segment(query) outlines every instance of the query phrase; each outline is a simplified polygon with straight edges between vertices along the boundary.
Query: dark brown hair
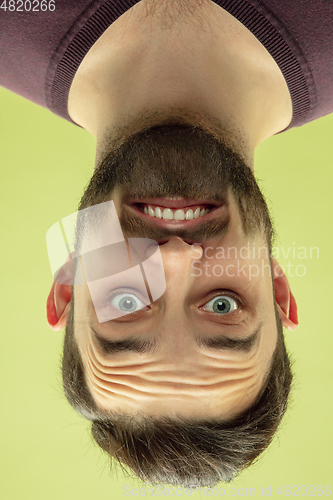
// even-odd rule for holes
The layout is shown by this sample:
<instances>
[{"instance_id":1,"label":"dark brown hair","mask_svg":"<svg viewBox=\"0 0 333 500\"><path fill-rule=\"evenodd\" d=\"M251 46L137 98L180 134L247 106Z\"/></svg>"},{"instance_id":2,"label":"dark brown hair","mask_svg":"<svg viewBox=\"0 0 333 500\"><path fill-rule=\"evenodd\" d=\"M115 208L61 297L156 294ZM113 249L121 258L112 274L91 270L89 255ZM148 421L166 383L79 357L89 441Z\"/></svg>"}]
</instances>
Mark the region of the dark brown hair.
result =
<instances>
[{"instance_id":1,"label":"dark brown hair","mask_svg":"<svg viewBox=\"0 0 333 500\"><path fill-rule=\"evenodd\" d=\"M97 407L85 381L84 368L77 344L74 337L74 305L72 301L70 314L67 324L64 343L62 371L64 391L69 402L80 414L92 421L92 435L97 444L110 455L111 461L117 460L126 473L126 466L142 480L154 484L166 484L190 486L195 485L203 487L216 485L219 481L229 482L241 471L253 463L269 445L277 429L286 410L292 379L290 363L284 342L283 329L276 307L275 311L278 337L269 372L264 386L255 404L240 416L229 422L210 418L198 420L167 418L157 418L104 412Z\"/></svg>"}]
</instances>

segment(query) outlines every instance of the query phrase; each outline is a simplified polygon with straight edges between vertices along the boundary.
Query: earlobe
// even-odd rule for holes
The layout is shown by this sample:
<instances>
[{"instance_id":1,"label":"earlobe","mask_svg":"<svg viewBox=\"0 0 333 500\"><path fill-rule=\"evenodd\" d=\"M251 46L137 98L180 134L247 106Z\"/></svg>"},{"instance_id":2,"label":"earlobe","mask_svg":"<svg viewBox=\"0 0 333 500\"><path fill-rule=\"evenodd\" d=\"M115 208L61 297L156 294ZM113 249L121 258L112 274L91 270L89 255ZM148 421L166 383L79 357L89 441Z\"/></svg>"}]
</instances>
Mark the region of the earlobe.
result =
<instances>
[{"instance_id":1,"label":"earlobe","mask_svg":"<svg viewBox=\"0 0 333 500\"><path fill-rule=\"evenodd\" d=\"M67 322L70 308L70 302L72 293L73 271L73 263L70 258L69 261L58 271L47 300L46 311L47 309L47 320L50 328L57 331L65 327Z\"/></svg>"},{"instance_id":2,"label":"earlobe","mask_svg":"<svg viewBox=\"0 0 333 500\"><path fill-rule=\"evenodd\" d=\"M274 257L272 257L272 263L273 277L275 293L275 297L279 314L284 327L290 330L294 330L298 325L297 306L296 301L292 293L286 276Z\"/></svg>"},{"instance_id":3,"label":"earlobe","mask_svg":"<svg viewBox=\"0 0 333 500\"><path fill-rule=\"evenodd\" d=\"M65 327L66 325L69 313L71 296L72 290L72 286L58 283L54 282L47 300L46 311L47 309L47 320L50 328L56 331L61 329Z\"/></svg>"}]
</instances>

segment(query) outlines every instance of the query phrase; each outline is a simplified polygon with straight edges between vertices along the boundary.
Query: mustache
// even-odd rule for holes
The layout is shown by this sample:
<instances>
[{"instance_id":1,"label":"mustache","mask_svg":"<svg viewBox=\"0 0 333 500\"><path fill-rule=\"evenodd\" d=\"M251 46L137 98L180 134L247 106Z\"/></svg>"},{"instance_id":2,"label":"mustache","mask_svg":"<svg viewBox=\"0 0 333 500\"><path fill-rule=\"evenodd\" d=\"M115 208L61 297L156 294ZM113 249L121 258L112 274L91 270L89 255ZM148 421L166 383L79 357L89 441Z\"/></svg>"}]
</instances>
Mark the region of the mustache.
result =
<instances>
[{"instance_id":1,"label":"mustache","mask_svg":"<svg viewBox=\"0 0 333 500\"><path fill-rule=\"evenodd\" d=\"M159 198L172 198L176 197L193 200L194 199L206 199L219 204L223 204L227 202L228 193L230 186L230 175L223 163L217 164L201 165L194 165L189 162L184 161L182 166L178 164L183 162L179 159L173 166L163 164L155 164L150 157L151 164L148 164L148 159L144 165L142 160L126 165L126 176L124 173L117 175L117 181L113 187L121 190L121 203L127 203L132 200Z\"/></svg>"},{"instance_id":2,"label":"mustache","mask_svg":"<svg viewBox=\"0 0 333 500\"><path fill-rule=\"evenodd\" d=\"M120 209L118 216L124 236L131 237L144 237L158 241L174 236L199 243L225 234L229 226L228 216L207 220L202 224L192 224L187 228L184 223L183 228L158 226L149 220L128 212L126 208L133 200L161 198L176 198L209 200L228 206L228 202L235 202L245 234L266 233L267 241L271 243L274 232L267 205L251 170L238 152L224 142L223 138L217 138L199 126L178 125L174 123L154 126L126 138L124 142L106 151L101 161L98 165L80 202L79 210L111 199L117 194Z\"/></svg>"}]
</instances>

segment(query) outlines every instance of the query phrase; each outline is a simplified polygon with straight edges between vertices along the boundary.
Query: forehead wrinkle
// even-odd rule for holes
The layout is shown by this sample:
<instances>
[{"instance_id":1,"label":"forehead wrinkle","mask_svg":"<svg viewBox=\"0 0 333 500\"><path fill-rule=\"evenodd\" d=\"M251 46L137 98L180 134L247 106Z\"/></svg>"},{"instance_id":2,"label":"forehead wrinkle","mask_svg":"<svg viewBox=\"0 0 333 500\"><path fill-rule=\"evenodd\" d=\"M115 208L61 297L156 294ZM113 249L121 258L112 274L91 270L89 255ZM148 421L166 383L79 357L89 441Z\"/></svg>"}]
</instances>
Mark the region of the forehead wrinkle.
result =
<instances>
[{"instance_id":1,"label":"forehead wrinkle","mask_svg":"<svg viewBox=\"0 0 333 500\"><path fill-rule=\"evenodd\" d=\"M155 396L166 394L173 396L174 394L169 389L178 390L183 394L192 395L194 391L198 396L198 392L204 394L208 387L213 393L223 388L229 392L233 389L235 391L234 383L235 379L229 375L226 379L216 381L216 378L220 378L222 374L216 374L214 378L209 380L208 383L187 382L180 382L172 380L165 380L165 373L163 382L142 376L132 375L128 376L121 374L106 374L100 371L94 364L92 358L89 362L89 369L95 386L102 388L109 393L121 393L127 396L135 397L134 395L140 396L140 394ZM237 389L241 390L248 380L254 377L256 372L252 370L243 370L243 377L236 377L237 385ZM172 376L176 375L173 372Z\"/></svg>"},{"instance_id":2,"label":"forehead wrinkle","mask_svg":"<svg viewBox=\"0 0 333 500\"><path fill-rule=\"evenodd\" d=\"M88 344L88 351L94 363L99 370L107 375L118 374L129 375L133 375L133 372L139 372L141 376L154 381L160 377L165 380L167 375L171 374L177 377L191 377L193 380L193 362L184 361L183 366L191 366L191 373L186 373L186 371L175 370L172 362L163 361L162 359L148 360L143 363L128 364L127 359L125 362L119 359L117 361L117 365L114 364L114 359L107 360L104 358L101 362L98 350L96 351L94 342ZM237 373L255 369L254 364L259 353L256 350L251 356L246 359L232 358L228 357L212 358L209 359L209 366L207 363L206 354L201 354L200 368L202 372L218 372L218 375L221 376L221 369L226 374L232 375L233 372L237 371ZM212 376L210 374L200 377L200 381ZM198 370L195 370L195 375L198 375ZM215 362L212 364L211 359ZM120 367L118 363L122 363Z\"/></svg>"},{"instance_id":3,"label":"forehead wrinkle","mask_svg":"<svg viewBox=\"0 0 333 500\"><path fill-rule=\"evenodd\" d=\"M237 370L238 378L240 373L250 369L255 370L254 364L259 356L259 351L255 351L251 356L244 359L226 356L213 357L206 354L200 354L200 361L199 368L193 376L193 362L184 361L183 367L190 366L190 372L185 369L181 372L175 370L172 362L165 361L161 359L147 360L142 363L137 363L135 358L131 363L118 358L105 359L100 353L96 346L93 337L92 342L87 345L91 357L94 361L95 365L100 371L110 375L114 374L133 375L133 372L140 372L141 377L156 381L158 379L163 381L172 374L172 378L178 377L186 378L190 377L195 379L197 384L204 384L207 379L212 377L221 376L221 370L230 376ZM218 375L214 376L214 371L218 371ZM202 375L197 377L201 370Z\"/></svg>"},{"instance_id":4,"label":"forehead wrinkle","mask_svg":"<svg viewBox=\"0 0 333 500\"><path fill-rule=\"evenodd\" d=\"M98 393L102 393L106 396L115 396L122 395L133 399L144 400L158 400L167 396L173 397L182 396L194 397L194 398L207 396L207 391L207 386L194 386L181 384L181 387L178 388L178 384L167 383L156 387L149 387L145 386L143 389L133 384L126 384L115 382L107 382L97 377L90 383ZM256 384L247 385L246 381L252 378L252 375L243 379L241 384L239 382L235 388L234 381L230 380L226 382L219 382L208 387L210 389L209 396L213 396L213 393L219 392L223 387L223 399L225 400L227 396L231 397L240 392L244 392L244 388L251 388L256 386Z\"/></svg>"},{"instance_id":5,"label":"forehead wrinkle","mask_svg":"<svg viewBox=\"0 0 333 500\"><path fill-rule=\"evenodd\" d=\"M100 361L100 357L98 352L96 352L94 344L93 345L89 344L87 350L89 359L91 360L99 371L105 374L116 374L131 375L133 372L138 371L142 373L146 371L145 369L146 365L150 365L155 366L156 362L147 361L143 363L128 364L121 360L117 362L122 364L113 365L111 359L111 363L105 364ZM103 361L109 361L104 359L103 359Z\"/></svg>"},{"instance_id":6,"label":"forehead wrinkle","mask_svg":"<svg viewBox=\"0 0 333 500\"><path fill-rule=\"evenodd\" d=\"M101 396L101 397L110 401L111 397L114 396L116 397L116 400L122 399L129 400L137 401L139 399L136 394L136 398L132 395L126 394L122 392L111 391L110 388L106 388L102 385L100 385L95 381L93 380L89 382L90 387L91 385L92 392L95 392Z\"/></svg>"},{"instance_id":7,"label":"forehead wrinkle","mask_svg":"<svg viewBox=\"0 0 333 500\"><path fill-rule=\"evenodd\" d=\"M147 392L141 388L139 389L132 384L124 383L122 382L120 377L115 375L118 381L112 380L107 380L105 377L101 376L99 370L94 367L94 363L90 360L88 360L90 367L91 378L87 382L98 392L104 395L108 396L112 395L123 396L133 399L141 399L147 396Z\"/></svg>"},{"instance_id":8,"label":"forehead wrinkle","mask_svg":"<svg viewBox=\"0 0 333 500\"><path fill-rule=\"evenodd\" d=\"M238 369L238 376L235 383L233 383L234 376L231 381L220 381L215 384L207 385L204 384L188 386L182 386L173 382L166 382L165 379L169 374L165 371L168 367L166 363L152 363L121 367L108 367L100 364L96 356L95 344L92 342L86 342L89 352L89 370L92 379L90 384L98 399L101 397L110 403L113 399L117 405L122 401L132 401L131 404L135 406L135 402L146 401L157 401L167 394L172 399L176 399L182 397L186 397L193 401L194 397L207 397L207 390L210 392L208 396L215 397L220 395L222 389L223 400L229 393L228 399L239 393L241 397L244 392L251 393L254 387L259 386L259 380L253 380L250 386L248 382L256 378L256 373L259 371L257 366L253 366L253 360L245 363L251 363L249 368L245 367L243 362ZM131 371L130 376L130 380L126 380L119 384L120 380L115 371L119 374L124 375L124 370ZM235 365L224 369L224 374L230 376L235 369ZM142 382L146 378L153 378L153 382L149 383L149 387L142 387ZM133 369L140 372L140 378L136 377L132 378L133 373ZM106 369L111 379L111 382L106 381L104 373ZM140 384L139 390L132 385L137 386L138 379ZM98 374L95 379L94 370L98 369ZM160 376L162 380L162 385L157 382ZM243 371L243 376L239 378L239 371ZM161 366L166 368L163 372L160 368ZM144 374L143 371L152 372ZM216 382L216 376L212 378ZM216 367L220 370L220 365ZM171 390L176 391L172 394Z\"/></svg>"},{"instance_id":9,"label":"forehead wrinkle","mask_svg":"<svg viewBox=\"0 0 333 500\"><path fill-rule=\"evenodd\" d=\"M138 387L137 381L142 381L146 386L150 386L175 384L179 386L197 386L213 387L217 385L236 381L247 380L257 374L257 370L254 366L236 370L223 370L223 378L220 371L214 370L212 374L201 376L197 379L193 379L193 374L184 375L184 373L177 371L171 371L167 372L163 371L153 372L139 372L139 374L127 373L112 373L102 371L90 360L90 373L106 383L121 383L122 381L134 387ZM236 371L238 377L234 377ZM178 382L181 378L181 383Z\"/></svg>"},{"instance_id":10,"label":"forehead wrinkle","mask_svg":"<svg viewBox=\"0 0 333 500\"><path fill-rule=\"evenodd\" d=\"M212 360L216 362L217 367L223 360L224 364L224 368L227 369L227 365L233 366L238 369L246 368L248 366L259 357L259 350L257 349L249 353L245 353L241 351L237 350L231 351L227 349L212 348L210 349L206 348L204 354L203 354L211 366Z\"/></svg>"},{"instance_id":11,"label":"forehead wrinkle","mask_svg":"<svg viewBox=\"0 0 333 500\"><path fill-rule=\"evenodd\" d=\"M131 406L130 411L140 411L140 412L151 409L151 404L160 401L164 404L166 402L161 393L153 394L142 394L140 399L129 394L110 393L109 391L102 388L97 387L96 391L100 398L96 402L102 410L110 411L109 405L111 401L116 407L111 409L117 411L117 405L122 402L130 402ZM235 390L233 387L229 387L228 391L225 391L223 395L223 403L226 404L236 396L238 402L245 398L243 395L249 396L250 403L251 405L251 395L249 394L256 385L255 383L248 387L244 395L244 388L243 386L238 386ZM196 401L198 397L207 397L207 394L196 394L194 398L192 394L177 393L179 394L171 394L171 399L175 402L181 402L183 408L183 403L187 400L189 405L195 399ZM228 411L227 414L232 413L236 403L234 403ZM142 407L140 401L149 405L148 407ZM168 412L170 408L164 409ZM210 394L208 395L214 397L214 395ZM180 411L176 409L175 411Z\"/></svg>"},{"instance_id":12,"label":"forehead wrinkle","mask_svg":"<svg viewBox=\"0 0 333 500\"><path fill-rule=\"evenodd\" d=\"M260 381L255 379L256 367L252 367L251 373L247 372L247 377L237 380L235 385L232 380L227 383L223 382L210 388L209 386L193 387L193 390L186 390L174 384L168 384L163 392L160 385L152 392L147 392L140 387L140 392L126 385L112 384L105 382L101 379L92 375L87 382L91 390L97 405L103 410L107 411L114 410L116 411L124 405L128 405L128 412L142 411L148 414L152 412L151 407L152 404L162 403L164 409L161 414L178 411L182 414L183 402L186 401L190 405L200 397L206 399L211 400L215 405L216 398L223 401L223 406L227 408L231 401L235 398L240 402L246 393L250 399ZM195 414L199 408L189 406L188 409ZM235 408L235 403L231 403L231 408L227 410L228 414ZM181 409L176 407L181 403ZM161 376L166 375L162 371ZM90 364L94 361L89 359ZM170 388L174 391L176 392L170 392Z\"/></svg>"}]
</instances>

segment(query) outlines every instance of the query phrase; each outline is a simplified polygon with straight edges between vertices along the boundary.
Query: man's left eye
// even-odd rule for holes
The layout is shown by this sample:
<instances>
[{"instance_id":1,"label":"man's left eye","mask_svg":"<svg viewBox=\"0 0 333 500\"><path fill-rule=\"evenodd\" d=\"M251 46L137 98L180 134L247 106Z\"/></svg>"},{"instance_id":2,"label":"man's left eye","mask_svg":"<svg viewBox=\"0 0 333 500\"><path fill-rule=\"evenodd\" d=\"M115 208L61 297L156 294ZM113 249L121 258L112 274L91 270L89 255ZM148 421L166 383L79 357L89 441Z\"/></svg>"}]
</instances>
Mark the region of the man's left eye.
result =
<instances>
[{"instance_id":1,"label":"man's left eye","mask_svg":"<svg viewBox=\"0 0 333 500\"><path fill-rule=\"evenodd\" d=\"M229 313L231 311L238 309L238 305L235 299L232 298L224 295L223 295L216 297L210 301L205 304L202 308L203 310L216 313L223 314Z\"/></svg>"}]
</instances>

